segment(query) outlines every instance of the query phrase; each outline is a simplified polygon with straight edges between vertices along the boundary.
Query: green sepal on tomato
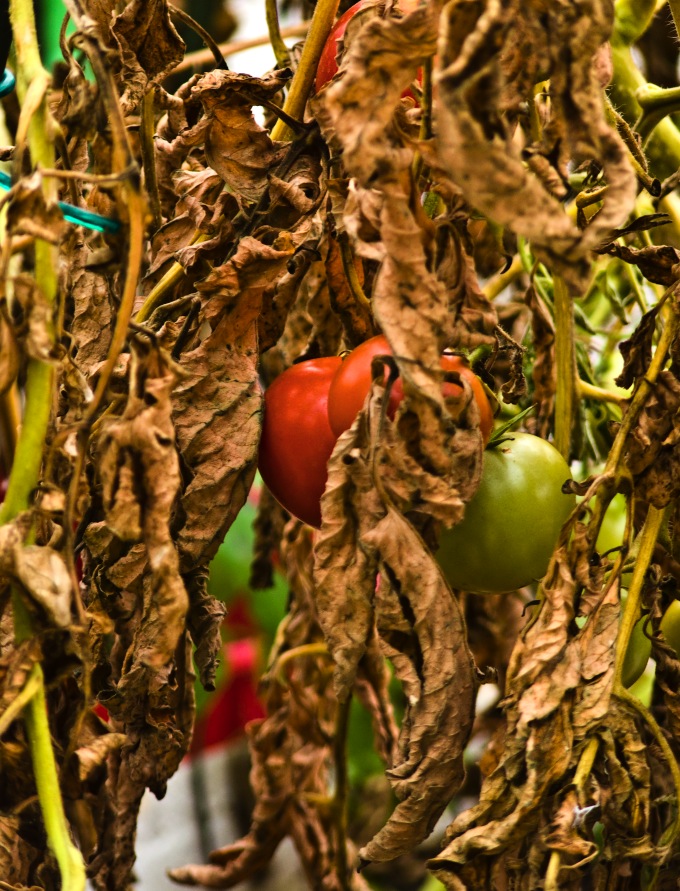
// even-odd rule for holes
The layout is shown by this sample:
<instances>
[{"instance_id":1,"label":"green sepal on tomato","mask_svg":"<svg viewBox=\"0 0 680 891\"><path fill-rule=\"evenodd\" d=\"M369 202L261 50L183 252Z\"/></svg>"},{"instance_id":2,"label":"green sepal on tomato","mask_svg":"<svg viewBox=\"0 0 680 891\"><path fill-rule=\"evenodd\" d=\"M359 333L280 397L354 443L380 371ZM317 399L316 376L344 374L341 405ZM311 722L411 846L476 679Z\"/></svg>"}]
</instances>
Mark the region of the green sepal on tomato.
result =
<instances>
[{"instance_id":1,"label":"green sepal on tomato","mask_svg":"<svg viewBox=\"0 0 680 891\"><path fill-rule=\"evenodd\" d=\"M327 479L327 465L337 439L329 424L327 404L331 380L342 362L341 357L326 357L297 363L280 374L267 389L264 396L264 413L259 452L258 466L262 478L272 494L287 511L309 525L318 528L321 523L320 501Z\"/></svg>"},{"instance_id":2,"label":"green sepal on tomato","mask_svg":"<svg viewBox=\"0 0 680 891\"><path fill-rule=\"evenodd\" d=\"M564 524L575 505L575 495L562 493L562 485L572 476L569 466L553 445L539 437L524 433L511 433L496 446L486 449L480 486L467 506L461 523L442 533L436 557L452 587L474 593L501 593L514 590L541 579L544 575Z\"/></svg>"},{"instance_id":3,"label":"green sepal on tomato","mask_svg":"<svg viewBox=\"0 0 680 891\"><path fill-rule=\"evenodd\" d=\"M392 356L392 351L386 338L381 334L366 341L351 352L343 361L332 380L328 397L328 415L330 426L338 436L350 427L364 403L369 391L372 379L371 364L374 357L382 355ZM456 373L469 384L478 407L480 418L480 428L484 445L488 443L493 427L494 421L492 409L481 382L462 357L444 353L441 358L442 371ZM403 398L403 383L398 377L391 387L387 412L392 420ZM461 395L463 389L458 383L444 382L441 390L445 397Z\"/></svg>"}]
</instances>

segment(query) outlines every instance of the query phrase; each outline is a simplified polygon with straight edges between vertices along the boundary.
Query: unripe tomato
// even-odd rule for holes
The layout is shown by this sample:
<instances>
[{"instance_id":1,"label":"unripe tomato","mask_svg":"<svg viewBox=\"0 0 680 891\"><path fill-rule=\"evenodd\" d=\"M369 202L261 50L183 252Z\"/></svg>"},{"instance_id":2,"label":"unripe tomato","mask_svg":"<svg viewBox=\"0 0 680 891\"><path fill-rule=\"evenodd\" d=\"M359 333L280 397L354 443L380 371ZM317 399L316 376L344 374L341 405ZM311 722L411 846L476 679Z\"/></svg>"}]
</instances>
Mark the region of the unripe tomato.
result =
<instances>
[{"instance_id":1,"label":"unripe tomato","mask_svg":"<svg viewBox=\"0 0 680 891\"><path fill-rule=\"evenodd\" d=\"M463 521L452 529L442 533L437 559L452 587L471 592L498 593L514 590L543 577L563 525L575 504L575 496L562 494L561 487L571 476L570 468L559 452L549 443L539 437L523 433L512 433L510 439L484 452L484 464L479 488L466 508Z\"/></svg>"},{"instance_id":2,"label":"unripe tomato","mask_svg":"<svg viewBox=\"0 0 680 891\"><path fill-rule=\"evenodd\" d=\"M645 670L651 655L651 641L644 632L646 617L642 616L634 626L631 635L624 659L622 671L622 685L627 688L632 686L642 675Z\"/></svg>"},{"instance_id":3,"label":"unripe tomato","mask_svg":"<svg viewBox=\"0 0 680 891\"><path fill-rule=\"evenodd\" d=\"M674 600L670 604L665 613L660 624L660 628L667 642L675 651L680 660L680 601Z\"/></svg>"},{"instance_id":4,"label":"unripe tomato","mask_svg":"<svg viewBox=\"0 0 680 891\"><path fill-rule=\"evenodd\" d=\"M382 334L368 340L352 351L342 362L332 381L328 399L328 414L331 427L338 436L352 425L368 394L371 383L371 362L374 357L380 355L393 355L387 340ZM457 373L470 384L480 415L480 428L484 444L488 443L493 427L493 413L482 384L462 357L445 354L441 358L441 367L444 371ZM392 420L403 397L403 387L400 377L392 385L388 407L388 415ZM455 396L462 392L461 385L445 382L442 387L443 396Z\"/></svg>"},{"instance_id":5,"label":"unripe tomato","mask_svg":"<svg viewBox=\"0 0 680 891\"><path fill-rule=\"evenodd\" d=\"M327 479L327 464L337 439L328 422L328 396L331 379L343 360L338 357L325 357L296 364L279 375L265 392L263 425L260 443L258 466L262 477L272 494L287 511L309 525L319 527L321 523L320 501Z\"/></svg>"},{"instance_id":6,"label":"unripe tomato","mask_svg":"<svg viewBox=\"0 0 680 891\"><path fill-rule=\"evenodd\" d=\"M339 44L343 38L349 22L365 5L365 0L361 0L349 8L335 23L324 45L319 61L315 82L315 92L321 90L334 76L338 72L337 56L339 48ZM413 11L418 4L412 0L400 3L401 11L406 14ZM409 97L415 99L413 93L408 89L402 93L402 98ZM416 76L418 83L422 82L422 70L419 69Z\"/></svg>"}]
</instances>

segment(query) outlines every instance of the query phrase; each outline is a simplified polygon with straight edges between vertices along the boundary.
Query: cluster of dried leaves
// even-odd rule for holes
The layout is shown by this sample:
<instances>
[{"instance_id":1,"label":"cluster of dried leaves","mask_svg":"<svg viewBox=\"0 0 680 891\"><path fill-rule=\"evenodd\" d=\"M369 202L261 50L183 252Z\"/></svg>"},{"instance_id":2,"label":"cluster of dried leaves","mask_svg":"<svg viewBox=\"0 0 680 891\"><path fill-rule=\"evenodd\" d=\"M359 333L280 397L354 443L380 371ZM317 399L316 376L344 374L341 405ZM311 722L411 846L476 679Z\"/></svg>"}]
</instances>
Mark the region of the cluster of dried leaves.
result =
<instances>
[{"instance_id":1,"label":"cluster of dried leaves","mask_svg":"<svg viewBox=\"0 0 680 891\"><path fill-rule=\"evenodd\" d=\"M0 389L23 387L27 360L50 362L56 374L48 439L33 509L0 529L0 773L0 883L3 888L58 888L58 870L46 848L25 730L13 706L35 664L42 663L66 813L96 890L117 891L131 887L138 806L147 788L160 798L192 740L194 667L207 690L214 686L224 607L206 591L207 566L245 501L256 471L263 386L294 361L349 349L381 329L392 346L406 399L394 424L384 416L385 383L376 378L369 403L334 449L316 539L263 498L259 571L278 548L289 580L292 600L261 688L268 717L249 728L256 802L250 834L213 853L212 863L175 870L176 881L226 889L246 879L266 863L284 836L293 838L311 888L367 888L357 867L410 854L428 835L465 782L464 755L471 737L488 740L476 806L457 814L431 867L449 889L673 887L679 811L668 759L680 754L679 661L658 630L664 609L677 596L680 469L680 354L676 337L669 340L671 365L647 383L646 398L624 405L621 460L586 485L587 497L564 531L544 583L542 602L523 618L503 600L483 606L449 587L433 557L438 528L459 523L482 474L482 443L471 393L444 400L437 358L444 347L478 352L478 371L509 402L537 405L530 429L552 435L557 384L552 276L560 276L573 295L592 293L594 250L616 275L668 285L668 297L632 326L633 304L612 301L610 316L627 337L620 383L628 387L648 375L659 319L676 331L677 246L635 242L669 218L650 214L626 228L643 185L657 189L633 132L606 102L614 8L609 0L459 0L426 2L404 16L395 3L368 2L350 23L338 76L312 99L292 141L274 142L252 110L279 106L292 72L279 69L258 79L218 67L169 89L168 77L185 54L166 1L66 0L76 33L64 42L66 65L52 103L61 167L92 176L67 180L63 196L85 208L121 218L124 234L103 236L66 224L42 196L40 173L22 178L9 197L0 312ZM643 595L658 670L653 718L614 683L623 557L595 552L601 508L618 486L634 496L636 531L649 504L672 513L667 536L658 541ZM385 824L358 851L346 832L343 739L352 695L367 707L396 804ZM573 458L603 457L612 443L614 412L584 401L574 411ZM536 260L495 307L481 288L476 268L499 271L518 245ZM34 238L58 247L59 301L53 314L32 274ZM493 679L503 687L503 711L474 719L478 685ZM433 111L400 96L434 59ZM587 346L595 330L582 313L576 361L580 376L592 373ZM598 211L571 215L564 199L574 196L574 171ZM31 614L32 636L15 635L11 589ZM389 693L391 671L404 692L405 712L397 723ZM135 243L139 169L148 241ZM125 317L128 281L135 286L137 319ZM95 699L108 708L108 723L90 711ZM83 52L97 75L96 85L84 75ZM122 351L114 333L121 318L125 337Z\"/></svg>"}]
</instances>

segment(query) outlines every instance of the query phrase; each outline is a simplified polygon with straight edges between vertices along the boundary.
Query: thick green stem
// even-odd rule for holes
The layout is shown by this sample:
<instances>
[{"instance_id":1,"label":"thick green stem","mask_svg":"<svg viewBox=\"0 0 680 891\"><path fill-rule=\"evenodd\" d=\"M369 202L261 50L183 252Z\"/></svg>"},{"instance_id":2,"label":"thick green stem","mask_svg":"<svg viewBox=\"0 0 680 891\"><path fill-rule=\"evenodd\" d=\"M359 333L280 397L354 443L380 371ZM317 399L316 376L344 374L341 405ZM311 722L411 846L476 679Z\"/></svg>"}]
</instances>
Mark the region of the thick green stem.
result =
<instances>
[{"instance_id":1,"label":"thick green stem","mask_svg":"<svg viewBox=\"0 0 680 891\"><path fill-rule=\"evenodd\" d=\"M611 99L614 105L624 116L630 124L640 118L642 110L637 98L637 90L647 88L647 82L641 71L636 66L628 46L619 42L612 42L612 56L614 68L614 76L610 90ZM666 117L656 125L650 137L646 152L650 162L650 172L661 179L671 175L680 167L680 132L670 118Z\"/></svg>"},{"instance_id":2,"label":"thick green stem","mask_svg":"<svg viewBox=\"0 0 680 891\"><path fill-rule=\"evenodd\" d=\"M555 349L557 379L556 384L555 411L555 446L568 462L569 458L574 415L576 382L574 334L573 302L566 285L561 277L554 276Z\"/></svg>"},{"instance_id":3,"label":"thick green stem","mask_svg":"<svg viewBox=\"0 0 680 891\"><path fill-rule=\"evenodd\" d=\"M37 680L37 688L24 713L25 726L30 740L30 747L36 785L49 845L57 860L61 875L62 888L66 891L84 891L86 883L85 869L81 854L71 841L67 822L59 789L59 780L51 741L42 669L37 664L30 675Z\"/></svg>"},{"instance_id":4,"label":"thick green stem","mask_svg":"<svg viewBox=\"0 0 680 891\"><path fill-rule=\"evenodd\" d=\"M318 0L299 63L291 84L283 109L290 117L301 120L315 76L322 50L332 28L340 0ZM292 131L280 118L272 129L271 136L273 140L287 141L292 138Z\"/></svg>"},{"instance_id":5,"label":"thick green stem","mask_svg":"<svg viewBox=\"0 0 680 891\"><path fill-rule=\"evenodd\" d=\"M71 841L60 791L58 772L50 735L42 669L37 665L28 678L34 690L23 713L40 805L44 820L48 844L55 856L60 870L62 887L68 891L84 891L86 880L84 864L80 853ZM32 0L11 0L10 9L17 60L17 90L22 107L17 134L26 133L32 164L51 169L55 167L54 141L51 137L52 124L44 91L50 80L42 66L38 46ZM32 358L27 365L24 420L18 440L6 499L0 512L0 524L8 522L28 506L39 479L44 445L46 441L53 398L54 372L51 363ZM52 245L38 239L35 248L35 279L48 306L54 307L57 295L57 251ZM19 597L13 598L15 628L18 637L30 633L30 619ZM42 183L46 201L56 201L56 181L47 179ZM17 156L21 158L23 146L17 144ZM37 102L36 90L44 92Z\"/></svg>"}]
</instances>

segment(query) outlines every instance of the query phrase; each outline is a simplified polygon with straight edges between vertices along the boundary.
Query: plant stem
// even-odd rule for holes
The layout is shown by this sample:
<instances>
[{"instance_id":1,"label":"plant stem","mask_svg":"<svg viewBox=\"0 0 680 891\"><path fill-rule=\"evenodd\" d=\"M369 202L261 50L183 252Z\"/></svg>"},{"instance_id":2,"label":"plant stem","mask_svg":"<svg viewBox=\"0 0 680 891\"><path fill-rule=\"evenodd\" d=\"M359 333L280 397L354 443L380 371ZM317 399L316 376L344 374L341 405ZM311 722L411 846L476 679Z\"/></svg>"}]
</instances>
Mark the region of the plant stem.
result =
<instances>
[{"instance_id":1,"label":"plant stem","mask_svg":"<svg viewBox=\"0 0 680 891\"><path fill-rule=\"evenodd\" d=\"M289 62L289 53L288 48L284 42L281 33L278 13L277 0L266 0L265 11L269 37L269 41L274 52L277 64L279 68L284 68L288 66Z\"/></svg>"},{"instance_id":2,"label":"plant stem","mask_svg":"<svg viewBox=\"0 0 680 891\"><path fill-rule=\"evenodd\" d=\"M283 109L292 118L302 120L308 96L314 80L322 50L332 28L340 0L318 0L297 69L293 78ZM271 130L271 138L275 141L290 141L292 134L289 127L279 119Z\"/></svg>"},{"instance_id":3,"label":"plant stem","mask_svg":"<svg viewBox=\"0 0 680 891\"><path fill-rule=\"evenodd\" d=\"M341 891L351 891L352 883L350 879L347 855L347 810L348 788L348 753L347 748L350 712L352 696L351 695L338 704L333 750L335 774L335 793L333 801L333 811L336 833L336 868Z\"/></svg>"},{"instance_id":4,"label":"plant stem","mask_svg":"<svg viewBox=\"0 0 680 891\"><path fill-rule=\"evenodd\" d=\"M63 891L84 891L86 883L85 869L81 854L71 841L67 822L59 789L59 780L51 741L42 669L36 664L30 675L36 679L36 689L24 713L26 729L29 739L35 780L49 844L58 862Z\"/></svg>"},{"instance_id":5,"label":"plant stem","mask_svg":"<svg viewBox=\"0 0 680 891\"><path fill-rule=\"evenodd\" d=\"M640 613L641 597L644 579L652 557L665 512L650 506L647 515L641 534L640 543L628 591L628 595L619 630L616 647L614 685L617 690L622 686L621 681L623 666L633 628L638 620Z\"/></svg>"},{"instance_id":6,"label":"plant stem","mask_svg":"<svg viewBox=\"0 0 680 891\"><path fill-rule=\"evenodd\" d=\"M573 302L563 279L559 276L554 276L555 351L557 375L555 405L555 446L568 463L569 460L575 401L576 377L574 335Z\"/></svg>"},{"instance_id":7,"label":"plant stem","mask_svg":"<svg viewBox=\"0 0 680 891\"><path fill-rule=\"evenodd\" d=\"M162 222L162 217L155 160L154 141L155 123L154 118L155 88L153 84L145 94L142 100L140 138L140 143L146 190L148 196L152 218L152 231L157 231Z\"/></svg>"},{"instance_id":8,"label":"plant stem","mask_svg":"<svg viewBox=\"0 0 680 891\"><path fill-rule=\"evenodd\" d=\"M210 64L213 59L213 53L209 50L200 50L185 55L184 59L166 76L177 74L192 68L200 68ZM241 40L220 44L219 49L224 57L256 47L270 43L270 36L268 34L246 40ZM307 32L310 22L306 21L280 30L282 38L305 36Z\"/></svg>"}]
</instances>

